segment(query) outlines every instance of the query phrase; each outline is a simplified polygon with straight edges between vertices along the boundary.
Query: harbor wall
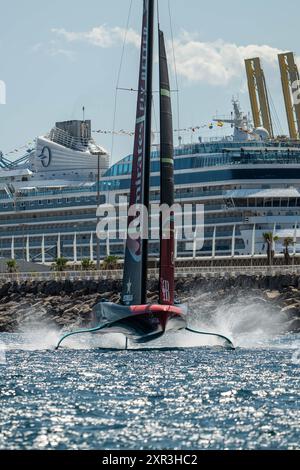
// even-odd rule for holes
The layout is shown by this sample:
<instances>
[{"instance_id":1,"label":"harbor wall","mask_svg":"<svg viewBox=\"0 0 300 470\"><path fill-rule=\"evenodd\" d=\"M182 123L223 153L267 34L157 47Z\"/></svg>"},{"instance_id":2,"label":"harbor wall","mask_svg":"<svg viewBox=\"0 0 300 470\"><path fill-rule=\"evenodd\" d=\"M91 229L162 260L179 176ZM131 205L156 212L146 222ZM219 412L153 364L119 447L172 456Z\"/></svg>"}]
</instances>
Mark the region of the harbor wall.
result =
<instances>
[{"instance_id":1,"label":"harbor wall","mask_svg":"<svg viewBox=\"0 0 300 470\"><path fill-rule=\"evenodd\" d=\"M66 327L83 327L88 325L94 305L103 300L119 303L120 299L121 280L106 280L54 280L48 281L0 282L0 332L15 332L30 328L42 326L50 326L59 329ZM249 297L258 298L276 307L274 311L285 316L289 321L291 331L300 330L300 275L286 274L273 276L251 275L242 275L235 277L221 278L210 278L198 276L193 278L179 278L176 282L176 294L178 299L190 305L198 298L200 294L209 293L209 297L216 305L238 297L243 297L243 293ZM157 281L150 280L148 298L150 303L157 301Z\"/></svg>"}]
</instances>

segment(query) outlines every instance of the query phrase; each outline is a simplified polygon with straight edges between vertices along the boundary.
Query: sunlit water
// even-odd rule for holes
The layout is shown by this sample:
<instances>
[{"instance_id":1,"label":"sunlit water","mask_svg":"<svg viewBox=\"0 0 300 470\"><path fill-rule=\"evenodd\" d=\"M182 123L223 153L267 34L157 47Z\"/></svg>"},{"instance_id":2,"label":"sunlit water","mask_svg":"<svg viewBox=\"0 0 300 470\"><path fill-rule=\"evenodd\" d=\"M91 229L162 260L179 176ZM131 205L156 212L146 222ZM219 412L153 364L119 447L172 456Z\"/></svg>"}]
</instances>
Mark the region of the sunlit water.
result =
<instances>
[{"instance_id":1,"label":"sunlit water","mask_svg":"<svg viewBox=\"0 0 300 470\"><path fill-rule=\"evenodd\" d=\"M52 351L59 335L57 331L40 330L16 335L0 334L0 426L0 448L7 449L292 449L299 448L299 387L300 341L297 335L284 334L277 320L272 323L272 313L255 302L244 311L232 305L216 310L209 323L204 317L200 321L195 312L191 318L193 325L210 328L231 336L237 346L236 352L217 346L217 341L187 333L174 334L155 344L158 347L178 347L174 350L106 351L92 348L99 337L74 338L67 344L68 349ZM101 346L123 347L125 341L119 336L106 336L101 341Z\"/></svg>"}]
</instances>

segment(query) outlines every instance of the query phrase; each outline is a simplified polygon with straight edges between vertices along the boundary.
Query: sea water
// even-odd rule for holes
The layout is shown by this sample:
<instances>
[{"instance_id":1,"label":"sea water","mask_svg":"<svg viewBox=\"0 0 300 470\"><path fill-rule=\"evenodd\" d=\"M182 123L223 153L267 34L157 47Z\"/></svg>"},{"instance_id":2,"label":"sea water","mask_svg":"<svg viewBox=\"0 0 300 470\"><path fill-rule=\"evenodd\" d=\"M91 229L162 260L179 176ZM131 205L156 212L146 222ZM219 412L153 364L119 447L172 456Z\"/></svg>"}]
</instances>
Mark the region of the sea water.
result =
<instances>
[{"instance_id":1,"label":"sea water","mask_svg":"<svg viewBox=\"0 0 300 470\"><path fill-rule=\"evenodd\" d=\"M132 343L132 350L124 351L124 338L120 336L85 336L71 339L64 349L53 351L59 331L33 328L21 334L0 334L0 449L251 449L299 449L299 385L300 343L298 335L285 333L270 311L258 300L239 308L231 303L216 309L209 322L204 315L197 319L197 311L192 312L191 322L194 327L217 329L221 333L230 335L237 347L235 351L226 349L220 341L187 333L170 334L147 350L140 350ZM120 350L104 349L112 346ZM97 340L101 349L97 349Z\"/></svg>"}]
</instances>

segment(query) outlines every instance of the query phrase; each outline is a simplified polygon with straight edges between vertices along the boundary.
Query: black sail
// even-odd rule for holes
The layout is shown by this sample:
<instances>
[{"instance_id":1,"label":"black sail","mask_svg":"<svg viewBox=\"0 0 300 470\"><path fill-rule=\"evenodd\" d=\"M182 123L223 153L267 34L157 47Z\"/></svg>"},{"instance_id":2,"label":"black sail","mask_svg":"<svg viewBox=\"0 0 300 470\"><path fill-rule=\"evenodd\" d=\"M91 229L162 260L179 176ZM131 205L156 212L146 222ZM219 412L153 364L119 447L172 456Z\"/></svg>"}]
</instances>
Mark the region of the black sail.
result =
<instances>
[{"instance_id":1,"label":"black sail","mask_svg":"<svg viewBox=\"0 0 300 470\"><path fill-rule=\"evenodd\" d=\"M143 19L139 78L135 135L132 169L131 186L129 206L142 205L148 209L149 205L150 154L151 152L151 134L152 100L153 44L154 8L154 0L144 0L143 5ZM135 231L132 226L136 217L128 214L128 230L125 253L122 300L123 304L128 305L140 305L146 303L147 284L148 240L140 234L132 236L132 231Z\"/></svg>"},{"instance_id":2,"label":"black sail","mask_svg":"<svg viewBox=\"0 0 300 470\"><path fill-rule=\"evenodd\" d=\"M161 205L166 205L170 210L174 203L174 160L173 133L172 112L170 86L168 69L168 65L163 31L159 31L159 58L160 80L160 163L161 181L160 185L161 199ZM160 268L159 291L159 299L161 304L170 305L174 305L174 213L171 211L162 212L160 219Z\"/></svg>"}]
</instances>

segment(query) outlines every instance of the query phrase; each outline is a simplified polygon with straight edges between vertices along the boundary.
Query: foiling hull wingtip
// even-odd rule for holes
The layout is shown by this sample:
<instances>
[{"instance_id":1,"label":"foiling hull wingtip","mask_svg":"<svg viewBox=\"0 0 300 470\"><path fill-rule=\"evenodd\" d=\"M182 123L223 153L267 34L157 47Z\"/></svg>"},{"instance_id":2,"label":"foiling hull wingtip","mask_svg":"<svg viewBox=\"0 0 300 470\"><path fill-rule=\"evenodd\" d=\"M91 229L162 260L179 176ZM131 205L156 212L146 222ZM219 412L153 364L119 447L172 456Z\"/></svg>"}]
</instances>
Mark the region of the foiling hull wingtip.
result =
<instances>
[{"instance_id":1,"label":"foiling hull wingtip","mask_svg":"<svg viewBox=\"0 0 300 470\"><path fill-rule=\"evenodd\" d=\"M199 335L215 337L221 339L225 341L228 346L231 350L235 350L236 348L234 345L232 340L226 336L222 334L218 333L196 330L187 326L186 329L186 331L194 333Z\"/></svg>"}]
</instances>

